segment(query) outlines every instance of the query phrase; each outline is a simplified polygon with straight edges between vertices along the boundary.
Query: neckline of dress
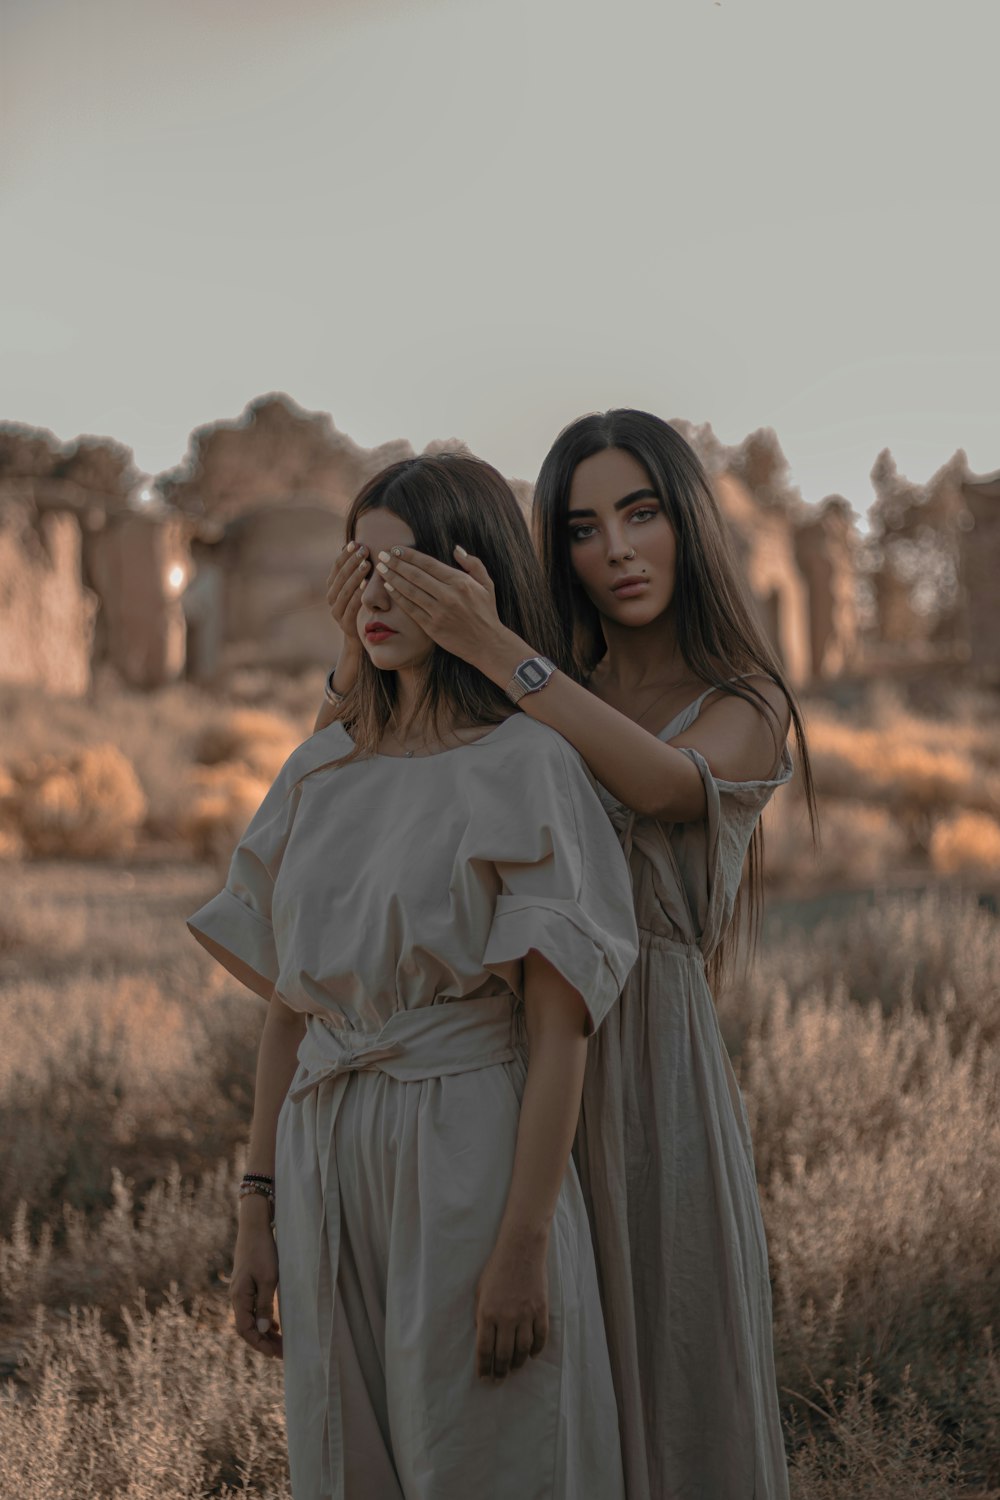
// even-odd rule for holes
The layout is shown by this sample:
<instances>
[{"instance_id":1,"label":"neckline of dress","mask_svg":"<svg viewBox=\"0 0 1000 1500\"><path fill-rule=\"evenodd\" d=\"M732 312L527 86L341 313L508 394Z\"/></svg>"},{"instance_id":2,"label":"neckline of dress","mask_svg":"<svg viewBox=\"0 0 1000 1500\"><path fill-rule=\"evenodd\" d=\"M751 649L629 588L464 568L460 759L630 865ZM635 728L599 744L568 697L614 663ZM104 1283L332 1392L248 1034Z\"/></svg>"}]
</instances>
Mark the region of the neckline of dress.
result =
<instances>
[{"instance_id":1,"label":"neckline of dress","mask_svg":"<svg viewBox=\"0 0 1000 1500\"><path fill-rule=\"evenodd\" d=\"M654 737L662 739L670 729L692 709L699 708L702 703L712 692L719 691L718 687L713 686L708 688L674 715L661 729L656 732Z\"/></svg>"},{"instance_id":2,"label":"neckline of dress","mask_svg":"<svg viewBox=\"0 0 1000 1500\"><path fill-rule=\"evenodd\" d=\"M425 760L430 760L459 751L473 748L494 738L510 721L520 716L515 712L476 739L427 754L389 755L373 752L370 758L379 761L414 763Z\"/></svg>"},{"instance_id":3,"label":"neckline of dress","mask_svg":"<svg viewBox=\"0 0 1000 1500\"><path fill-rule=\"evenodd\" d=\"M723 686L739 681L752 674L745 673L726 680L726 684L718 685L711 685L681 709L659 730L654 732L650 731L656 739L662 739L684 715L694 709L699 709L704 700L714 692L721 691Z\"/></svg>"}]
</instances>

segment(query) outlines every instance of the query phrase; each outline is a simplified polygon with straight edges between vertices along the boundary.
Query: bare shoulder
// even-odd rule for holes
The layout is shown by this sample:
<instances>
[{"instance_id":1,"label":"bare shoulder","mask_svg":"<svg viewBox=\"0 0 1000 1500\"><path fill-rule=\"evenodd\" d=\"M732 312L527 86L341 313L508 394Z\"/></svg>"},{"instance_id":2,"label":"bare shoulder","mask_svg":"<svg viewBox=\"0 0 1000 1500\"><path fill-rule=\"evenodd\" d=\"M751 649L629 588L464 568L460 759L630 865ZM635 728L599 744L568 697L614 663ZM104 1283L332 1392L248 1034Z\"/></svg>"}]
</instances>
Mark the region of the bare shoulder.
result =
<instances>
[{"instance_id":1,"label":"bare shoulder","mask_svg":"<svg viewBox=\"0 0 1000 1500\"><path fill-rule=\"evenodd\" d=\"M744 684L760 694L773 712L777 722L777 727L782 736L787 736L791 721L790 703L781 687L770 677L763 674L755 674L744 679ZM758 703L748 703L746 699L727 694L722 701L747 712L763 717L769 722L773 722Z\"/></svg>"},{"instance_id":2,"label":"bare shoulder","mask_svg":"<svg viewBox=\"0 0 1000 1500\"><path fill-rule=\"evenodd\" d=\"M696 720L670 743L676 746L697 749L703 754L715 777L735 782L770 779L775 772L790 726L790 706L784 692L770 677L758 673L743 682L761 696L763 703L721 691L708 701Z\"/></svg>"}]
</instances>

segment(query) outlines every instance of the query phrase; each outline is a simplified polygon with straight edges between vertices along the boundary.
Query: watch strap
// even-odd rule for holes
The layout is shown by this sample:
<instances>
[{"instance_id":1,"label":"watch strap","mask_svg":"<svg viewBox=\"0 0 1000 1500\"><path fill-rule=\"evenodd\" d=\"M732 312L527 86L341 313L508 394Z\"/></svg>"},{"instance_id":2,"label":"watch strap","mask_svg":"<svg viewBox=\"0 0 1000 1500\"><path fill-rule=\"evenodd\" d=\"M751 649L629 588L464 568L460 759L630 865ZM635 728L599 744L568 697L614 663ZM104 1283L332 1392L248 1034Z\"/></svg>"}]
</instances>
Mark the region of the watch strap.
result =
<instances>
[{"instance_id":1,"label":"watch strap","mask_svg":"<svg viewBox=\"0 0 1000 1500\"><path fill-rule=\"evenodd\" d=\"M511 678L504 690L511 701L516 703L527 694L540 690L558 668L549 658L539 655L525 659L517 665Z\"/></svg>"}]
</instances>

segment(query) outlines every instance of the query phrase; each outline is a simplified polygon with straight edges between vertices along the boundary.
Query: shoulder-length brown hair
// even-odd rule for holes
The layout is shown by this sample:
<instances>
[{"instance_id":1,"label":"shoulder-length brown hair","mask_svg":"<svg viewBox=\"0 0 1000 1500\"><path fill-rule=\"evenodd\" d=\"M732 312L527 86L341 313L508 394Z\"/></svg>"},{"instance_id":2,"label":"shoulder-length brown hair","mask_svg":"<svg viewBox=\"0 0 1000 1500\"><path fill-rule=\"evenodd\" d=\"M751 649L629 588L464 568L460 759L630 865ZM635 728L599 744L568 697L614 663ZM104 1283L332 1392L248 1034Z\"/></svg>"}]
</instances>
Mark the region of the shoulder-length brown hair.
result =
<instances>
[{"instance_id":1,"label":"shoulder-length brown hair","mask_svg":"<svg viewBox=\"0 0 1000 1500\"><path fill-rule=\"evenodd\" d=\"M396 462L370 479L355 498L345 523L346 540L353 540L359 518L369 511L386 508L413 531L415 548L455 568L454 547L460 545L483 562L494 582L497 612L502 623L560 664L563 652L561 637L526 521L509 485L494 467L467 453L441 453ZM435 645L427 666L420 718L438 733L444 717L463 727L500 723L513 709L504 691L470 664ZM379 670L363 652L358 679L338 711L356 746L340 763L376 753L397 702L396 672Z\"/></svg>"},{"instance_id":2,"label":"shoulder-length brown hair","mask_svg":"<svg viewBox=\"0 0 1000 1500\"><path fill-rule=\"evenodd\" d=\"M584 416L563 429L542 464L534 492L533 523L535 539L563 635L563 650L579 680L586 678L607 650L599 615L572 568L567 514L573 474L581 462L606 448L626 451L644 467L676 536L676 574L673 601L678 648L689 670L699 679L753 704L765 717L778 745L779 721L765 696L748 683L730 680L741 674L764 675L778 686L789 705L814 840L818 829L814 788L803 722L795 697L758 622L707 475L692 447L665 421L647 412L625 408ZM758 821L748 853L749 935L751 947L759 925L763 860L763 831Z\"/></svg>"}]
</instances>

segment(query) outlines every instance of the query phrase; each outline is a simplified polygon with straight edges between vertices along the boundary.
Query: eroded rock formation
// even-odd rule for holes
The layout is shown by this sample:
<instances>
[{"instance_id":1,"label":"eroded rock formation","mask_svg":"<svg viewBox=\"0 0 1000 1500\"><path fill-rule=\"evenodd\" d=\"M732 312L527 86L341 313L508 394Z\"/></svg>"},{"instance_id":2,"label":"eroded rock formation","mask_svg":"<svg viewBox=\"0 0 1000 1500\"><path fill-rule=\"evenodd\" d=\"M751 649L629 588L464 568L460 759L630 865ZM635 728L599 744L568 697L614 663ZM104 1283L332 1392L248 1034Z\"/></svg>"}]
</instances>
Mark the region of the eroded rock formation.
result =
<instances>
[{"instance_id":1,"label":"eroded rock formation","mask_svg":"<svg viewBox=\"0 0 1000 1500\"><path fill-rule=\"evenodd\" d=\"M81 565L82 537L77 517L68 512L38 512L28 486L0 480L0 679L12 683L36 684L51 693L81 696L89 687L97 597L83 584Z\"/></svg>"},{"instance_id":2,"label":"eroded rock formation","mask_svg":"<svg viewBox=\"0 0 1000 1500\"><path fill-rule=\"evenodd\" d=\"M228 521L247 512L291 500L324 505L343 515L360 486L384 466L415 453L407 441L390 442L373 449L364 449L336 429L328 413L308 413L285 396L269 395L250 403L236 421L214 423L194 430L183 466L159 477L158 486L169 501L188 514Z\"/></svg>"}]
</instances>

